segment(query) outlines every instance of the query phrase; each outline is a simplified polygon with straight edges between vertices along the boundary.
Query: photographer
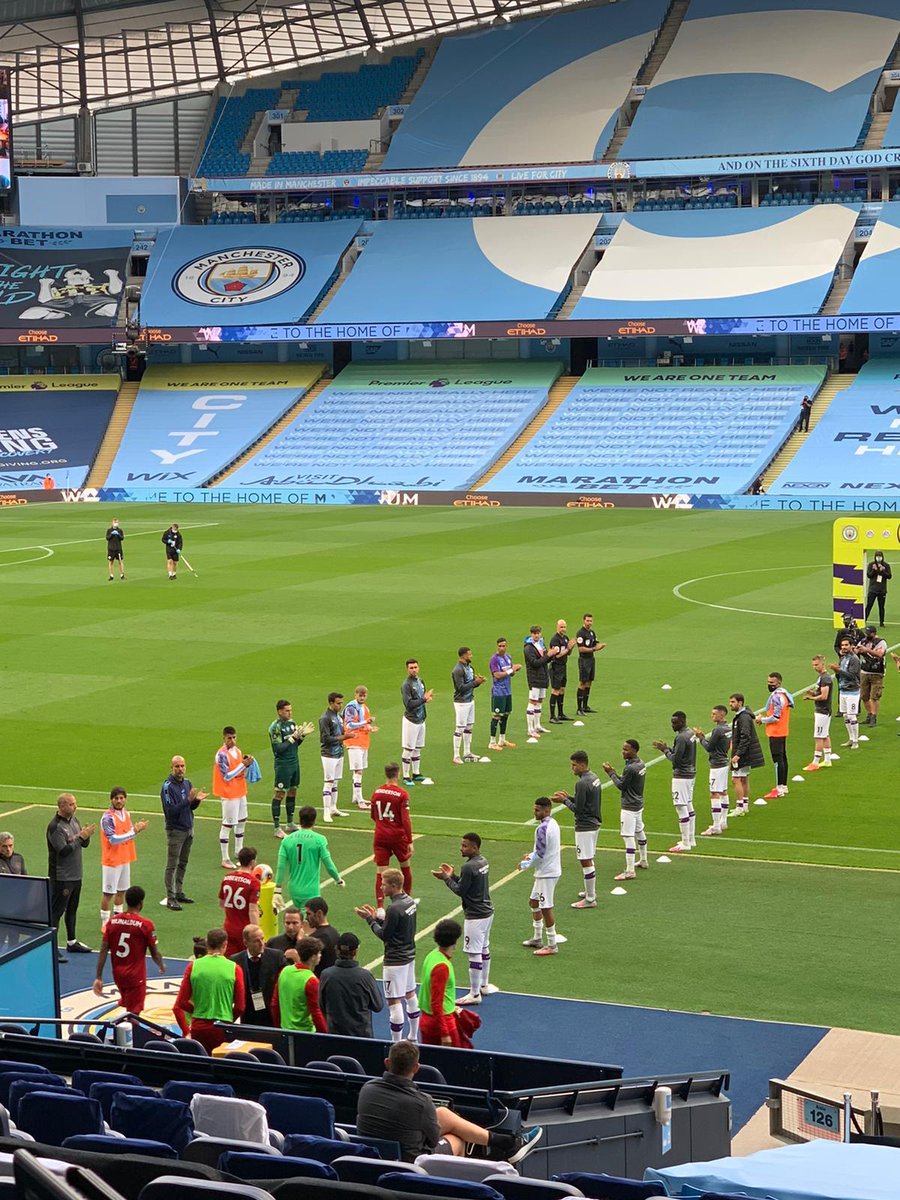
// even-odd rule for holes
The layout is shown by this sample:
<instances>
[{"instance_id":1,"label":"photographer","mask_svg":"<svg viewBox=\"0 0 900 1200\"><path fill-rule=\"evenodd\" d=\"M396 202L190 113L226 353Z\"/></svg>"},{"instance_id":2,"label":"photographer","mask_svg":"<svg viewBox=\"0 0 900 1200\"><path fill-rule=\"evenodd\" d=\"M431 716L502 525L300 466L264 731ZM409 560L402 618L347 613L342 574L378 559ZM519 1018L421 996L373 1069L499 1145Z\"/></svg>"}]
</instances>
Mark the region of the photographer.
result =
<instances>
[{"instance_id":1,"label":"photographer","mask_svg":"<svg viewBox=\"0 0 900 1200\"><path fill-rule=\"evenodd\" d=\"M881 638L874 625L868 624L865 629L863 639L856 647L860 660L860 697L867 713L864 724L871 726L876 726L878 711L883 693L887 650L886 642Z\"/></svg>"},{"instance_id":2,"label":"photographer","mask_svg":"<svg viewBox=\"0 0 900 1200\"><path fill-rule=\"evenodd\" d=\"M873 561L868 564L866 573L868 582L865 616L867 619L876 601L877 601L879 613L879 625L883 628L885 621L885 607L888 584L892 577L892 570L890 564L886 562L882 551L877 551L873 556Z\"/></svg>"}]
</instances>

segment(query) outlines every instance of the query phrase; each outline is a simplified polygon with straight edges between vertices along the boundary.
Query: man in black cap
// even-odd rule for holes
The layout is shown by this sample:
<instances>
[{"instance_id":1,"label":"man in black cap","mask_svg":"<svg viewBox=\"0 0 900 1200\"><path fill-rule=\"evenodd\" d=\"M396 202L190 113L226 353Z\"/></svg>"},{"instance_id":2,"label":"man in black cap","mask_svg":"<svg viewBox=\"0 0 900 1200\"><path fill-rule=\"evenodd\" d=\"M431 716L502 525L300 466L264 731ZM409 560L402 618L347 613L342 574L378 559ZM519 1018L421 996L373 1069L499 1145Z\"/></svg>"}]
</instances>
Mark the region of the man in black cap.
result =
<instances>
[{"instance_id":1,"label":"man in black cap","mask_svg":"<svg viewBox=\"0 0 900 1200\"><path fill-rule=\"evenodd\" d=\"M358 963L357 956L360 941L356 934L347 932L340 935L337 942L337 961L323 972L319 982L319 1005L325 1017L328 1033L346 1036L373 1037L372 1013L382 1011L384 1004L383 994L372 973Z\"/></svg>"}]
</instances>

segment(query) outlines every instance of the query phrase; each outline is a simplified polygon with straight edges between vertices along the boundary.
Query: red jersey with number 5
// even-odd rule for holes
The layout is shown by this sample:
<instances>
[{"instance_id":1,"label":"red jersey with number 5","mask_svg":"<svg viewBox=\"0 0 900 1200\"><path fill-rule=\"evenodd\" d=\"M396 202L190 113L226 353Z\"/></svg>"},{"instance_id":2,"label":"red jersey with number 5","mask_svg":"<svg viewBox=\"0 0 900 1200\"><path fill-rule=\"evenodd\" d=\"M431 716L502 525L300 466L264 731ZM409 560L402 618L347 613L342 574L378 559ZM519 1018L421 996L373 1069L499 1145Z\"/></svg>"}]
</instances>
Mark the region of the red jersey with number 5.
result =
<instances>
[{"instance_id":1,"label":"red jersey with number 5","mask_svg":"<svg viewBox=\"0 0 900 1200\"><path fill-rule=\"evenodd\" d=\"M409 807L409 796L405 789L394 783L388 782L376 789L371 798L370 807L371 818L375 823L374 840L375 844L393 844L400 842L408 844L412 842L412 834Z\"/></svg>"},{"instance_id":2,"label":"red jersey with number 5","mask_svg":"<svg viewBox=\"0 0 900 1200\"><path fill-rule=\"evenodd\" d=\"M220 886L219 900L224 912L223 926L228 936L227 954L231 955L244 951L243 930L249 923L249 905L258 902L260 895L260 881L255 877L243 871L234 871L225 875Z\"/></svg>"},{"instance_id":3,"label":"red jersey with number 5","mask_svg":"<svg viewBox=\"0 0 900 1200\"><path fill-rule=\"evenodd\" d=\"M149 949L157 944L155 928L151 920L137 913L113 914L104 929L114 981L121 989L128 990L128 986L138 985L146 980L146 955Z\"/></svg>"}]
</instances>

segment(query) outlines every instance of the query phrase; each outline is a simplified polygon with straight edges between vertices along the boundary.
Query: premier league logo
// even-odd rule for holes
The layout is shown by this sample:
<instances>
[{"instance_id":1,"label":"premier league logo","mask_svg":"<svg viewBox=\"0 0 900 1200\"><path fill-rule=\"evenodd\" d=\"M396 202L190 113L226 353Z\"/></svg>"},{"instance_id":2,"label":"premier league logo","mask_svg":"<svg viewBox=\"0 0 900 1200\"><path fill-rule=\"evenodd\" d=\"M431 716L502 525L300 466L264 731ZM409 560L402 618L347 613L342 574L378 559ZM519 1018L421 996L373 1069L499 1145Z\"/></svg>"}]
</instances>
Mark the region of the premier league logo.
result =
<instances>
[{"instance_id":1,"label":"premier league logo","mask_svg":"<svg viewBox=\"0 0 900 1200\"><path fill-rule=\"evenodd\" d=\"M306 268L304 261L293 253L276 248L256 247L241 247L233 250L215 252L193 260L178 271L173 281L173 288L182 299L192 303L207 306L229 306L249 304L271 299L287 291L303 278Z\"/></svg>"}]
</instances>

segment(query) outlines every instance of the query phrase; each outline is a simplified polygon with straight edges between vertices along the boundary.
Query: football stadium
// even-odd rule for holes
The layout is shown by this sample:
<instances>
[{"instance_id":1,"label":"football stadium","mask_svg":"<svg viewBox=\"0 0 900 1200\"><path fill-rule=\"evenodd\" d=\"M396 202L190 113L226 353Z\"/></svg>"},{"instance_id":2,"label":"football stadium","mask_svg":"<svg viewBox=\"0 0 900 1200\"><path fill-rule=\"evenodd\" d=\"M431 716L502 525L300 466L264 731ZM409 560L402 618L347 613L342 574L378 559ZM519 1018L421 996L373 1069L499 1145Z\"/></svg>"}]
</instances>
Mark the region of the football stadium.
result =
<instances>
[{"instance_id":1,"label":"football stadium","mask_svg":"<svg viewBox=\"0 0 900 1200\"><path fill-rule=\"evenodd\" d=\"M11 0L0 8L0 574L3 767L0 772L0 1199L31 1200L647 1200L886 1200L900 1189L900 821L900 581L900 13L896 0L144 0Z\"/></svg>"}]
</instances>

